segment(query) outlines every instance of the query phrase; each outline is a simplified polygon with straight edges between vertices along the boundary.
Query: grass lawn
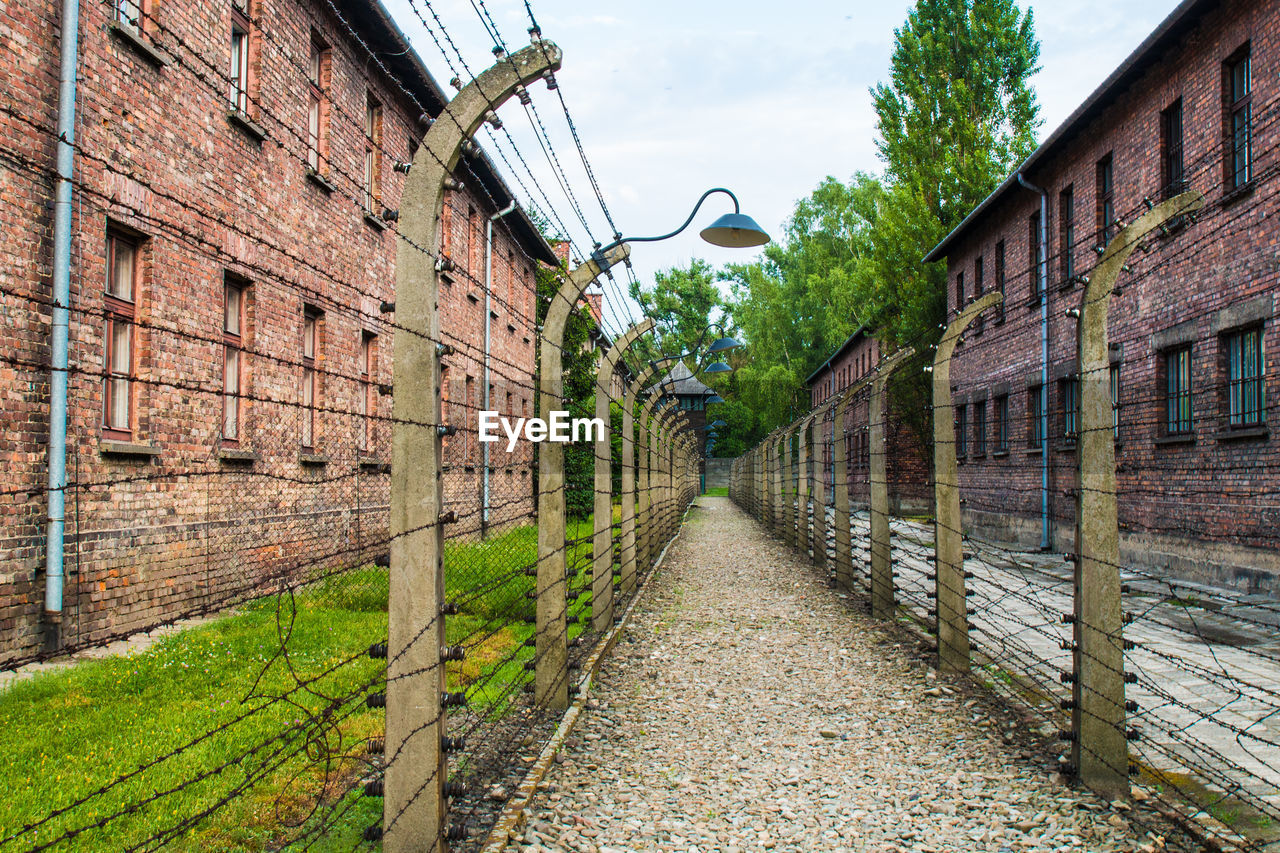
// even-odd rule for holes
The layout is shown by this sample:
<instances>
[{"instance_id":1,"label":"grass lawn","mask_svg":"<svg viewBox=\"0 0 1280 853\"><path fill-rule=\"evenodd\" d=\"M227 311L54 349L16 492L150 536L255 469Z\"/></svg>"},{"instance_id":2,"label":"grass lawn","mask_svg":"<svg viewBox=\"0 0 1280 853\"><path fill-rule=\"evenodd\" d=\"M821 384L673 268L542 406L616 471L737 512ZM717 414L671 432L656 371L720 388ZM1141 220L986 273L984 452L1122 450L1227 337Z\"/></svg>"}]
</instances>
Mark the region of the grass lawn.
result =
<instances>
[{"instance_id":1,"label":"grass lawn","mask_svg":"<svg viewBox=\"0 0 1280 853\"><path fill-rule=\"evenodd\" d=\"M707 496L724 497L728 497L728 487L712 487L705 490L703 494Z\"/></svg>"},{"instance_id":2,"label":"grass lawn","mask_svg":"<svg viewBox=\"0 0 1280 853\"><path fill-rule=\"evenodd\" d=\"M365 695L383 690L384 661L367 658L368 646L386 639L387 570L368 567L342 572L287 595L264 598L212 623L172 635L137 653L83 663L23 680L0 692L0 791L0 853L48 844L62 850L116 850L141 845L181 851L255 851L279 847L326 820L325 835L311 850L350 850L381 814L381 799L341 793L368 770L361 758L365 739L382 734L384 711L365 707ZM523 668L534 652L522 644L533 634L533 601L524 596L535 584L523 569L536 565L537 529L527 525L480 543L449 542L445 557L447 594L461 609L445 623L448 643L468 646L468 659L448 666L450 689L467 689L472 710L500 714L532 674ZM584 573L570 581L571 590L587 589L569 610L590 623L590 521L570 523L569 564ZM584 629L571 624L571 638Z\"/></svg>"}]
</instances>

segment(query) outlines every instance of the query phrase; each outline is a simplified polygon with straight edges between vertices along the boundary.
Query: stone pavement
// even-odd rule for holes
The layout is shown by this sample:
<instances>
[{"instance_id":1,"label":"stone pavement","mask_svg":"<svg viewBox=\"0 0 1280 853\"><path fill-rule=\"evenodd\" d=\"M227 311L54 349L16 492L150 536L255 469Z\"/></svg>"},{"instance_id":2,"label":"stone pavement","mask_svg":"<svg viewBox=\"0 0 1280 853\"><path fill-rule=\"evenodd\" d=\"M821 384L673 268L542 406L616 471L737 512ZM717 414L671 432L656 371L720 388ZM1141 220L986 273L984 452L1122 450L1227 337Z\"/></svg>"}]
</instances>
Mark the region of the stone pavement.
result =
<instances>
[{"instance_id":1,"label":"stone pavement","mask_svg":"<svg viewBox=\"0 0 1280 853\"><path fill-rule=\"evenodd\" d=\"M796 551L773 538L727 499L703 497L641 598L623 638L600 674L594 696L528 813L528 825L508 848L527 851L817 851L1150 851L1165 848L1163 825L1141 805L1109 804L1064 786L1051 775L1042 743L1028 740L1028 722L985 693L970 694L962 684L939 681L917 654L917 644L898 628L880 625L849 606Z\"/></svg>"}]
</instances>

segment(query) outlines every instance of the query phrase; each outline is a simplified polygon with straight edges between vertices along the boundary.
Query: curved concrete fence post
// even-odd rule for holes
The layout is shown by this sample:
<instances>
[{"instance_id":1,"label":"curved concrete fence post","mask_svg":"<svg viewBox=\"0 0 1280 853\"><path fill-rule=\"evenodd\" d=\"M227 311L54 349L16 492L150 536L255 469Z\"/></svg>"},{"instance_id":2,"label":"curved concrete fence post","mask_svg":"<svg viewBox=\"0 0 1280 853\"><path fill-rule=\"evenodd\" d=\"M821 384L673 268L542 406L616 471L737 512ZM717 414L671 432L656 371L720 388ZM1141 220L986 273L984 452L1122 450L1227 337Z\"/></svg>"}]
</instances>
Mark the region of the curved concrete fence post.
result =
<instances>
[{"instance_id":1,"label":"curved concrete fence post","mask_svg":"<svg viewBox=\"0 0 1280 853\"><path fill-rule=\"evenodd\" d=\"M569 707L568 680L566 510L564 460L564 444L544 439L538 445L538 553L536 590L535 667L535 702L540 706L557 710ZM562 359L563 338L568 316L577 305L583 292L603 271L595 260L588 260L570 272L553 298L547 311L540 337L539 380L539 411L545 419L564 405ZM606 258L610 265L624 262L630 249L624 244L610 250Z\"/></svg>"},{"instance_id":2,"label":"curved concrete fence post","mask_svg":"<svg viewBox=\"0 0 1280 853\"><path fill-rule=\"evenodd\" d=\"M593 593L592 597L593 627L598 631L602 631L612 624L614 607L613 584L612 500L611 441L612 429L610 392L617 367L627 349L641 336L653 328L654 320L647 318L632 327L609 349L601 360L597 373L595 391L595 417L609 427L594 441L595 449L593 518ZM624 416L621 426L623 430L624 457L629 437L626 433L628 419Z\"/></svg>"},{"instance_id":3,"label":"curved concrete fence post","mask_svg":"<svg viewBox=\"0 0 1280 853\"><path fill-rule=\"evenodd\" d=\"M1106 247L1084 290L1080 312L1079 359L1081 399L1078 444L1078 471L1073 662L1075 674L1072 709L1072 763L1082 783L1110 798L1129 796L1128 744L1126 739L1122 601L1115 468L1115 452L1110 384L1110 354L1107 321L1110 298L1126 261L1143 237L1169 220L1201 209L1205 200L1199 192L1187 192L1152 207L1130 224L1123 226Z\"/></svg>"},{"instance_id":4,"label":"curved concrete fence post","mask_svg":"<svg viewBox=\"0 0 1280 853\"><path fill-rule=\"evenodd\" d=\"M947 327L938 345L932 372L933 395L936 522L935 527L936 595L939 669L944 672L965 673L969 671L971 654L967 617L967 599L963 563L963 545L956 449L956 438L950 377L950 363L956 345L966 328L984 310L1002 303L1004 295L995 290L967 305Z\"/></svg>"},{"instance_id":5,"label":"curved concrete fence post","mask_svg":"<svg viewBox=\"0 0 1280 853\"><path fill-rule=\"evenodd\" d=\"M886 399L889 378L893 371L916 352L913 348L908 347L880 360L871 378L871 396L869 401L870 493L869 527L870 581L873 617L885 619L893 618L896 606L891 554L890 512L887 475L887 442L885 425L888 410Z\"/></svg>"},{"instance_id":6,"label":"curved concrete fence post","mask_svg":"<svg viewBox=\"0 0 1280 853\"><path fill-rule=\"evenodd\" d=\"M489 113L508 99L516 88L560 67L561 51L553 44L541 41L500 60L462 89L430 128L415 155L400 205L401 240L398 244L396 266L396 328L393 345L393 380L397 390L393 402L390 502L390 551L385 753L387 757L383 819L383 850L393 853L444 845L447 832L443 787L448 768L440 743L446 728L441 702L446 677L440 654L446 640L441 609L444 602L441 462L440 349L437 260L424 247L437 247L444 199L444 183L458 164L462 146L477 131Z\"/></svg>"}]
</instances>

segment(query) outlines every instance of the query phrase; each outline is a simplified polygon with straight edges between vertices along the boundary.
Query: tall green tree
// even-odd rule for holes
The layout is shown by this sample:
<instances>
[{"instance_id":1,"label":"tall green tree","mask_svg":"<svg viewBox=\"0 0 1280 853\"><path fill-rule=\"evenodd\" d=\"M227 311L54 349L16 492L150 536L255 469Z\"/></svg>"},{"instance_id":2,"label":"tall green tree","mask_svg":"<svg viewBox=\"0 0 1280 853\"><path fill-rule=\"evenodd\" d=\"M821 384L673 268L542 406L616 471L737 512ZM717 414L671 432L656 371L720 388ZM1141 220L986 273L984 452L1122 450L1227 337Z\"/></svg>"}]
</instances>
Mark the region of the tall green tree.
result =
<instances>
[{"instance_id":1,"label":"tall green tree","mask_svg":"<svg viewBox=\"0 0 1280 853\"><path fill-rule=\"evenodd\" d=\"M1021 12L1012 0L919 0L896 35L888 80L870 89L877 115L878 147L891 193L885 198L883 224L874 234L873 273L861 279L854 300L865 306L871 322L890 343L931 343L945 314L945 270L939 265L922 266L919 260L995 188L1001 179L1034 149L1040 111L1028 79L1037 69L1039 53L1031 11Z\"/></svg>"},{"instance_id":2,"label":"tall green tree","mask_svg":"<svg viewBox=\"0 0 1280 853\"><path fill-rule=\"evenodd\" d=\"M634 347L646 358L656 358L660 353L669 355L692 350L702 336L707 326L723 305L721 293L715 283L717 276L715 268L702 259L692 258L687 267L675 267L656 273L652 288L643 288L638 280L632 281L628 292L640 305L645 315L656 320L654 336L644 336Z\"/></svg>"}]
</instances>

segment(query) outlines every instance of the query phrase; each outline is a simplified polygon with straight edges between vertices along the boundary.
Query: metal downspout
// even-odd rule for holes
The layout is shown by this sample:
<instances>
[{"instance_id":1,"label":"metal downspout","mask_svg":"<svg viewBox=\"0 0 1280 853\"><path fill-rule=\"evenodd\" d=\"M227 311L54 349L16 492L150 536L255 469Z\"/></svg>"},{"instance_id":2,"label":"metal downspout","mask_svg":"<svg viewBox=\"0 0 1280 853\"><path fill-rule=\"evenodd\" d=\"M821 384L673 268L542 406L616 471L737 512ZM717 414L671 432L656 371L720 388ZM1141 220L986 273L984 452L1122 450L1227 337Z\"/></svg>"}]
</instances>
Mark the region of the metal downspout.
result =
<instances>
[{"instance_id":1,"label":"metal downspout","mask_svg":"<svg viewBox=\"0 0 1280 853\"><path fill-rule=\"evenodd\" d=\"M486 226L485 268L484 362L483 369L483 410L491 410L491 392L490 369L491 341L492 261L493 223L513 211L517 207L514 198L507 207L488 218ZM482 538L487 536L489 522L491 501L490 496L490 442L482 442L482 515L481 520Z\"/></svg>"},{"instance_id":2,"label":"metal downspout","mask_svg":"<svg viewBox=\"0 0 1280 853\"><path fill-rule=\"evenodd\" d=\"M68 338L72 225L72 188L76 110L76 82L78 62L79 0L63 0L58 102L56 176L54 205L50 399L50 417L48 455L48 517L44 611L46 651L61 648L63 601L68 377Z\"/></svg>"},{"instance_id":3,"label":"metal downspout","mask_svg":"<svg viewBox=\"0 0 1280 853\"><path fill-rule=\"evenodd\" d=\"M1049 309L1048 266L1048 196L1045 190L1028 182L1020 171L1017 175L1017 182L1024 187L1039 194L1041 199L1040 222L1040 243L1038 260L1041 297L1041 416L1041 500L1042 530L1040 546L1042 551L1048 551L1052 546L1049 501L1049 443L1048 426L1049 346L1048 313Z\"/></svg>"}]
</instances>

